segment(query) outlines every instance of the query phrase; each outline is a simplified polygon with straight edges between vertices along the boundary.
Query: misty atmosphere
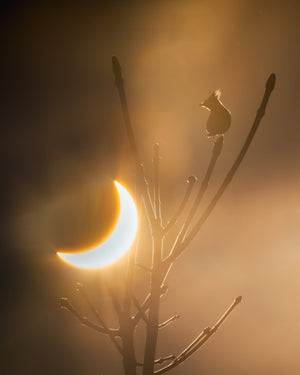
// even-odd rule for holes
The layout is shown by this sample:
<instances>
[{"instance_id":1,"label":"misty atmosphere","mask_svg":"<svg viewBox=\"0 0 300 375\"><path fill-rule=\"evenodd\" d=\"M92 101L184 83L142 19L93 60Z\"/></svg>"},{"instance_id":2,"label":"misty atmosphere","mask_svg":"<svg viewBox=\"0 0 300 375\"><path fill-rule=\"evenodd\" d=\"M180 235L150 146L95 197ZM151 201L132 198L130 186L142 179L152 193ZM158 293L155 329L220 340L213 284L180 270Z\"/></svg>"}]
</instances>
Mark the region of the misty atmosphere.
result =
<instances>
[{"instance_id":1,"label":"misty atmosphere","mask_svg":"<svg viewBox=\"0 0 300 375\"><path fill-rule=\"evenodd\" d=\"M1 8L1 143L2 196L1 207L1 317L2 322L0 371L4 374L95 374L122 375L122 360L109 339L80 324L71 314L59 308L59 298L66 295L83 314L87 314L87 307L76 291L76 281L84 284L109 326L116 327L116 317L100 277L108 278L117 290L122 290L122 271L126 265L125 257L99 272L71 267L57 258L56 253L61 247L74 252L109 236L118 217L118 200L112 185L113 179L124 183L134 198L136 171L123 123L122 113L111 65L111 57L116 54L121 62L132 123L147 177L152 182L153 143L159 141L161 154L160 171L162 214L165 224L174 213L185 192L187 177L196 175L200 184L209 161L214 141L205 133L209 112L199 106L216 90L221 89L221 100L231 113L231 127L225 134L222 152L214 171L203 203L212 198L238 153L251 127L264 92L266 80L274 72L277 80L264 117L247 154L233 180L200 232L188 249L176 262L168 278L168 292L161 301L161 321L176 313L182 317L160 332L156 357L179 353L204 327L214 324L237 295L244 299L216 334L191 358L169 373L175 374L232 375L298 374L300 367L299 349L300 335L299 267L300 263L299 200L300 183L299 110L299 5L297 1L164 1L66 2L7 1ZM151 239L145 216L140 214L141 243L138 257L142 264L149 264ZM144 300L146 287L144 270L137 270L135 279L136 297ZM143 330L138 328L136 339L137 357L141 358L144 346ZM102 195L94 198L101 186Z\"/></svg>"}]
</instances>

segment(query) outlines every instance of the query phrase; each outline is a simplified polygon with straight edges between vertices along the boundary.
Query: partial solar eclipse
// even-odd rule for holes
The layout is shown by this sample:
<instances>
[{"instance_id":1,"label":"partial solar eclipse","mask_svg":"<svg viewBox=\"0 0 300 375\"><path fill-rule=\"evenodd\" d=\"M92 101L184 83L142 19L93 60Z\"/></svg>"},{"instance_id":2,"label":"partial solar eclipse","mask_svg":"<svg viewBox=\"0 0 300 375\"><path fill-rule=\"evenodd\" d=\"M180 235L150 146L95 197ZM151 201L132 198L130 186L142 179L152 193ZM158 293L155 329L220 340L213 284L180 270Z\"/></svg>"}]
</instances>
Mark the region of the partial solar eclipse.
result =
<instances>
[{"instance_id":1,"label":"partial solar eclipse","mask_svg":"<svg viewBox=\"0 0 300 375\"><path fill-rule=\"evenodd\" d=\"M96 247L92 249L79 253L71 253L57 252L57 255L62 259L68 263L75 266L88 269L92 269L106 266L112 264L124 255L130 248L136 235L138 223L137 210L133 199L129 193L121 184L116 181L114 181L116 187L119 195L120 203L120 212L118 221L112 233L108 239Z\"/></svg>"}]
</instances>

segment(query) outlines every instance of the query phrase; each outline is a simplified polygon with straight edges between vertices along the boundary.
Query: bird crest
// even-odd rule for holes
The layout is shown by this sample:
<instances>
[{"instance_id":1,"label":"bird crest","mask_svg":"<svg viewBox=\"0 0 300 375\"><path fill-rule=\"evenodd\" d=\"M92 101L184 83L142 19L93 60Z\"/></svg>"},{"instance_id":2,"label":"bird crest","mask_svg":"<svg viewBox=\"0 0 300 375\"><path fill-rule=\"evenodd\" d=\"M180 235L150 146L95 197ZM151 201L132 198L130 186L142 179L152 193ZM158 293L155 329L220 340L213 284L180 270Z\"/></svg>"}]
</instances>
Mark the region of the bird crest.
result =
<instances>
[{"instance_id":1,"label":"bird crest","mask_svg":"<svg viewBox=\"0 0 300 375\"><path fill-rule=\"evenodd\" d=\"M200 103L201 108L202 107L205 107L206 109L211 110L214 105L219 101L221 94L221 90L219 89L217 90L216 90L204 101Z\"/></svg>"}]
</instances>

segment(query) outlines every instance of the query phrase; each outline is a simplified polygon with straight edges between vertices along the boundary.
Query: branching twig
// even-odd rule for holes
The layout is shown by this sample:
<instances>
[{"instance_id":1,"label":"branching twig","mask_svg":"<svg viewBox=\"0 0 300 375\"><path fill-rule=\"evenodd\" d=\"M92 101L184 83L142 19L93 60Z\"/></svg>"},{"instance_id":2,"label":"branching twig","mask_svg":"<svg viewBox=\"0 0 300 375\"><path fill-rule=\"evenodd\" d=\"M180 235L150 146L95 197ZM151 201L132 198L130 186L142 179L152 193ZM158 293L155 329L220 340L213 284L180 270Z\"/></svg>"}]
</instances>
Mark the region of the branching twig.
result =
<instances>
[{"instance_id":1,"label":"branching twig","mask_svg":"<svg viewBox=\"0 0 300 375\"><path fill-rule=\"evenodd\" d=\"M118 59L114 56L112 61L114 76L120 99L126 131L137 169L137 179L136 188L142 198L152 237L152 262L151 269L136 264L136 255L137 247L129 253L128 266L125 283L125 293L121 304L117 295L110 285L105 282L113 305L116 311L120 325L119 329L109 329L97 310L90 301L81 284L78 284L78 289L100 324L95 324L85 317L81 316L66 298L61 298L60 303L61 307L68 310L84 325L110 337L113 343L122 355L125 375L136 375L137 366L143 367L143 375L163 374L179 365L187 359L206 343L241 301L242 297L237 297L231 305L212 328L207 327L177 356L171 355L155 359L156 348L159 328L165 327L177 319L178 315L173 316L159 325L160 297L166 293L167 287L163 284L174 262L192 241L202 227L229 185L241 163L250 145L263 116L269 99L275 85L275 74L271 75L267 81L264 95L251 129L237 157L210 203L206 207L200 218L193 224L194 219L206 190L223 145L223 136L219 137L215 143L210 161L196 198L185 220L167 257L162 261L164 237L175 224L183 212L189 200L196 178L192 176L188 181L188 186L183 199L175 214L163 229L161 208L159 171L160 159L158 142L154 144L154 156L153 160L154 172L154 196L152 200L148 183L146 179L137 144L130 119L122 74L122 70ZM145 269L150 273L150 293L141 305L132 292L135 265ZM134 330L142 318L146 323L146 334L144 358L144 363L136 362L134 342ZM172 362L154 372L154 366L168 361ZM137 311L134 316L131 316L132 301ZM116 338L121 338L120 344Z\"/></svg>"},{"instance_id":2,"label":"branching twig","mask_svg":"<svg viewBox=\"0 0 300 375\"><path fill-rule=\"evenodd\" d=\"M92 312L95 316L99 322L105 329L109 330L107 327L107 326L101 317L99 313L96 309L92 304L86 293L82 284L80 283L78 283L76 284L77 290L82 296L86 302Z\"/></svg>"},{"instance_id":3,"label":"branching twig","mask_svg":"<svg viewBox=\"0 0 300 375\"><path fill-rule=\"evenodd\" d=\"M174 360L176 358L175 355L167 355L169 356L162 357L158 359L157 358L154 362L155 365L160 364L161 364L167 361ZM136 365L140 367L142 367L144 364L140 362L137 362Z\"/></svg>"},{"instance_id":4,"label":"branching twig","mask_svg":"<svg viewBox=\"0 0 300 375\"><path fill-rule=\"evenodd\" d=\"M141 192L145 209L146 215L148 219L149 224L150 228L151 226L155 221L154 208L150 193L149 185L145 177L143 164L138 165L138 173L139 179L138 190Z\"/></svg>"},{"instance_id":5,"label":"branching twig","mask_svg":"<svg viewBox=\"0 0 300 375\"><path fill-rule=\"evenodd\" d=\"M208 185L210 179L218 158L221 153L223 145L223 135L214 143L214 145L210 161L206 172L202 182L198 193L193 205L183 226L177 238L175 244L175 248L174 246L172 251L175 251L176 246L181 244L191 223L193 218L195 215L203 197L207 189Z\"/></svg>"},{"instance_id":6,"label":"branching twig","mask_svg":"<svg viewBox=\"0 0 300 375\"><path fill-rule=\"evenodd\" d=\"M98 325L90 321L87 317L81 316L73 306L72 306L67 298L60 298L60 307L65 309L71 312L80 322L86 326L95 330L105 335L109 335L114 337L118 337L120 333L118 329L108 329Z\"/></svg>"},{"instance_id":7,"label":"branching twig","mask_svg":"<svg viewBox=\"0 0 300 375\"><path fill-rule=\"evenodd\" d=\"M150 302L150 294L148 294L141 306L142 311L145 313L148 311ZM142 316L140 311L138 311L134 317L133 316L132 320L135 327L139 322ZM161 297L167 293L168 288L165 284L161 286L160 291L160 297Z\"/></svg>"},{"instance_id":8,"label":"branching twig","mask_svg":"<svg viewBox=\"0 0 300 375\"><path fill-rule=\"evenodd\" d=\"M86 293L82 284L81 283L77 283L76 285L78 290L88 305L90 309L93 313L102 326L109 332L111 331L106 324L99 314L99 313L92 304ZM122 352L122 351L121 347L117 341L116 342L115 336L110 333L108 334L111 340L116 347L121 354Z\"/></svg>"},{"instance_id":9,"label":"branching twig","mask_svg":"<svg viewBox=\"0 0 300 375\"><path fill-rule=\"evenodd\" d=\"M235 174L239 166L244 158L247 151L251 143L259 125L263 116L264 116L266 107L271 94L274 88L275 84L275 74L271 74L266 84L265 92L260 106L251 129L241 150L236 159L225 178L222 184L215 195L210 203L207 207L204 212L182 244L179 244L169 256L164 260L163 265L163 272L167 275L173 262L184 250L190 243L194 238L213 210L219 200L222 196Z\"/></svg>"},{"instance_id":10,"label":"branching twig","mask_svg":"<svg viewBox=\"0 0 300 375\"><path fill-rule=\"evenodd\" d=\"M175 358L170 364L161 369L154 372L156 374L162 374L169 371L183 362L187 359L201 347L205 344L205 343L217 330L230 314L241 301L243 297L239 296L234 301L222 316L212 328L207 327L206 329L202 331L198 337L192 341L193 342L177 356Z\"/></svg>"},{"instance_id":11,"label":"branching twig","mask_svg":"<svg viewBox=\"0 0 300 375\"><path fill-rule=\"evenodd\" d=\"M136 296L132 295L132 298L135 306L140 314L141 318L145 321L146 324L148 324L148 317L147 317L145 312L144 310L138 301L135 297Z\"/></svg>"},{"instance_id":12,"label":"branching twig","mask_svg":"<svg viewBox=\"0 0 300 375\"><path fill-rule=\"evenodd\" d=\"M194 185L197 180L198 179L194 176L190 176L187 180L187 188L183 199L175 214L172 219L170 219L164 229L164 233L166 234L176 223L184 209L189 199Z\"/></svg>"},{"instance_id":13,"label":"branching twig","mask_svg":"<svg viewBox=\"0 0 300 375\"><path fill-rule=\"evenodd\" d=\"M159 323L159 328L163 328L167 326L171 323L180 318L180 315L175 315L171 317L164 322L160 324Z\"/></svg>"}]
</instances>

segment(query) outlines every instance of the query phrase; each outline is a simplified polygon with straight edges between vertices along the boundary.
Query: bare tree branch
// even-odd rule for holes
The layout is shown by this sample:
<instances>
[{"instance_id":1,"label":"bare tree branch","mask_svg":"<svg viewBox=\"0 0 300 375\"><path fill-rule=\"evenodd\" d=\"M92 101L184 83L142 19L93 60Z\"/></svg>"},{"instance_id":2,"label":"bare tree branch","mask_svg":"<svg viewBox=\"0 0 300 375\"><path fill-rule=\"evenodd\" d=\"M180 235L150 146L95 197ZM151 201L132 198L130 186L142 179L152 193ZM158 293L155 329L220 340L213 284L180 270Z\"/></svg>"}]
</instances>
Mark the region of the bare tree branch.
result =
<instances>
[{"instance_id":1,"label":"bare tree branch","mask_svg":"<svg viewBox=\"0 0 300 375\"><path fill-rule=\"evenodd\" d=\"M138 301L135 297L136 296L132 295L132 298L135 306L140 314L141 318L145 321L146 324L148 324L148 317L147 317L145 312L141 305L140 305Z\"/></svg>"},{"instance_id":2,"label":"bare tree branch","mask_svg":"<svg viewBox=\"0 0 300 375\"><path fill-rule=\"evenodd\" d=\"M263 116L264 116L266 107L270 97L275 85L275 74L271 74L267 81L264 95L253 124L242 148L235 161L229 171L220 187L210 203L207 207L204 212L200 218L194 226L191 231L185 239L183 243L176 246L168 257L164 260L162 268L165 275L169 272L171 266L174 261L185 249L191 242L204 224L228 186L245 156L246 153L251 143L260 123Z\"/></svg>"},{"instance_id":3,"label":"bare tree branch","mask_svg":"<svg viewBox=\"0 0 300 375\"><path fill-rule=\"evenodd\" d=\"M160 324L159 323L159 328L163 328L167 326L171 323L180 318L180 315L174 315L164 322Z\"/></svg>"},{"instance_id":4,"label":"bare tree branch","mask_svg":"<svg viewBox=\"0 0 300 375\"><path fill-rule=\"evenodd\" d=\"M241 301L243 297L239 296L233 302L226 311L212 328L207 327L207 328L203 330L197 338L192 341L193 342L177 356L175 358L170 364L161 369L154 372L154 374L162 374L169 371L183 362L187 359L193 354L201 347L202 347L205 343L217 330L230 314Z\"/></svg>"},{"instance_id":5,"label":"bare tree branch","mask_svg":"<svg viewBox=\"0 0 300 375\"><path fill-rule=\"evenodd\" d=\"M150 193L149 185L145 177L143 164L138 165L138 177L139 175L138 184L138 190L141 192L145 209L147 218L148 218L149 226L151 226L155 221L154 208L152 200Z\"/></svg>"},{"instance_id":6,"label":"bare tree branch","mask_svg":"<svg viewBox=\"0 0 300 375\"><path fill-rule=\"evenodd\" d=\"M233 178L237 170L245 156L248 149L263 117L271 94L274 88L276 79L275 74L271 74L267 81L264 95L253 124L251 129L241 150L235 161L225 178L222 184L200 219L195 225L191 232L186 239L184 245L187 246L193 239L200 229L207 218L210 214L225 191L227 187Z\"/></svg>"},{"instance_id":7,"label":"bare tree branch","mask_svg":"<svg viewBox=\"0 0 300 375\"><path fill-rule=\"evenodd\" d=\"M95 316L99 322L105 329L109 330L107 326L101 317L99 313L95 307L92 304L86 293L82 284L80 283L78 283L76 284L77 290L82 296L92 312Z\"/></svg>"},{"instance_id":8,"label":"bare tree branch","mask_svg":"<svg viewBox=\"0 0 300 375\"><path fill-rule=\"evenodd\" d=\"M124 117L124 121L128 137L130 144L136 163L140 165L140 157L135 137L133 131L130 119L125 92L124 87L124 80L122 76L122 69L117 57L113 56L112 59L113 72L115 77L115 83L117 87L121 103L123 113Z\"/></svg>"},{"instance_id":9,"label":"bare tree branch","mask_svg":"<svg viewBox=\"0 0 300 375\"><path fill-rule=\"evenodd\" d=\"M175 214L172 219L171 218L165 227L164 230L165 235L173 226L174 226L182 213L189 199L194 185L197 180L198 179L194 176L190 176L187 180L187 188L184 197Z\"/></svg>"},{"instance_id":10,"label":"bare tree branch","mask_svg":"<svg viewBox=\"0 0 300 375\"><path fill-rule=\"evenodd\" d=\"M176 251L177 247L182 243L193 218L195 215L204 195L207 189L208 185L210 179L218 158L220 155L222 150L224 137L220 136L214 144L214 145L210 161L206 172L200 187L199 191L192 207L185 222L182 227L175 241L175 243L171 251L172 252Z\"/></svg>"},{"instance_id":11,"label":"bare tree branch","mask_svg":"<svg viewBox=\"0 0 300 375\"><path fill-rule=\"evenodd\" d=\"M158 359L157 358L154 362L155 365L160 364L161 364L167 361L174 360L176 358L175 355L167 355L169 356L162 357ZM137 362L136 365L140 367L144 366L144 364L140 362Z\"/></svg>"},{"instance_id":12,"label":"bare tree branch","mask_svg":"<svg viewBox=\"0 0 300 375\"><path fill-rule=\"evenodd\" d=\"M153 209L151 210L151 206L153 207L151 199L149 192L148 184L145 178L143 169L136 140L134 134L129 114L126 96L124 86L124 80L122 76L122 71L121 66L116 56L112 56L112 62L113 72L115 77L115 81L119 95L123 114L126 131L136 164L138 173L143 184L142 194L149 218L152 219Z\"/></svg>"},{"instance_id":13,"label":"bare tree branch","mask_svg":"<svg viewBox=\"0 0 300 375\"><path fill-rule=\"evenodd\" d=\"M92 304L86 293L82 284L81 283L77 283L76 285L78 290L88 305L90 309L103 327L109 332L112 331L108 328L108 327L104 321L101 317L99 313ZM122 350L120 345L119 344L116 340L115 336L110 333L109 333L109 337L120 353L122 353Z\"/></svg>"},{"instance_id":14,"label":"bare tree branch","mask_svg":"<svg viewBox=\"0 0 300 375\"><path fill-rule=\"evenodd\" d=\"M125 281L125 294L120 297L113 288L104 280L119 321L119 329L109 329L91 301L80 283L78 289L92 312L100 324L95 324L85 317L80 315L66 298L61 298L60 303L61 307L68 310L84 325L108 336L122 355L125 375L136 375L138 366L143 368L143 375L163 374L178 366L201 348L218 329L243 298L238 296L212 328L207 327L183 350L177 356L171 355L155 359L159 328L165 327L180 317L176 314L159 325L160 299L167 291L167 287L164 282L174 262L192 241L208 218L230 183L238 169L251 143L263 116L276 80L274 73L269 77L263 98L250 131L237 157L213 198L207 206L198 220L194 219L207 188L218 158L221 152L223 143L223 136L219 136L214 145L210 161L197 195L177 236L166 258L162 261L163 246L166 233L174 226L186 207L196 180L193 176L189 178L187 188L182 201L174 215L169 221L165 227L163 227L161 207L159 170L160 164L160 151L158 142L154 144L153 168L154 172L154 194L152 199L135 137L130 119L120 63L117 58L113 55L112 63L116 86L119 94L126 131L137 169L136 195L141 194L152 237L152 260L151 269L136 264L137 240L135 249L131 250L128 257L128 266ZM133 293L134 266L139 266L150 273L150 292L141 305ZM146 324L146 337L143 363L137 362L135 353L134 338L135 328L142 318ZM155 366L166 362L170 362L158 370L154 372ZM133 317L131 310L133 304L137 311Z\"/></svg>"},{"instance_id":15,"label":"bare tree branch","mask_svg":"<svg viewBox=\"0 0 300 375\"><path fill-rule=\"evenodd\" d=\"M60 298L60 307L69 311L83 324L88 327L93 329L105 335L109 335L113 337L117 337L121 335L118 329L111 329L105 328L94 323L90 321L87 317L81 316L73 306L72 306L67 298Z\"/></svg>"},{"instance_id":16,"label":"bare tree branch","mask_svg":"<svg viewBox=\"0 0 300 375\"><path fill-rule=\"evenodd\" d=\"M142 311L145 313L148 311L150 302L150 292L147 297L145 299L141 306ZM141 318L141 313L139 310L134 317L132 319L134 325L136 326L139 322ZM165 284L161 286L160 291L160 297L161 297L167 293L168 288Z\"/></svg>"}]
</instances>

